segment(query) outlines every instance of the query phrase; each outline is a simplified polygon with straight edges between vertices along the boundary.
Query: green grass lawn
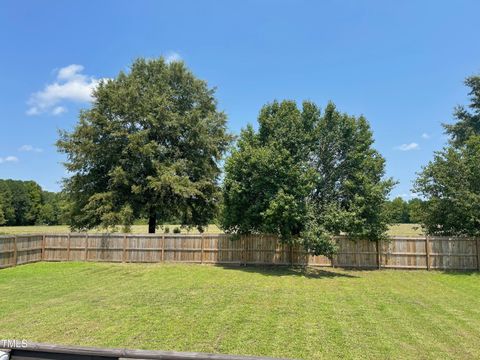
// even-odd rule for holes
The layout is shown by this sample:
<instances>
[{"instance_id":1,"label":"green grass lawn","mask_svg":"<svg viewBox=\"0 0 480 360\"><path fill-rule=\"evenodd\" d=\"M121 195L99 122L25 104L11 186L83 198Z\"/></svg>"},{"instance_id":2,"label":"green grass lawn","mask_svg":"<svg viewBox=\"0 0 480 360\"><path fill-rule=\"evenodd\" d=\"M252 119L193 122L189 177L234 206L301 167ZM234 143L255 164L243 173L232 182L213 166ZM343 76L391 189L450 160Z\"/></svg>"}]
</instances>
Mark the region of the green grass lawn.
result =
<instances>
[{"instance_id":1,"label":"green grass lawn","mask_svg":"<svg viewBox=\"0 0 480 360\"><path fill-rule=\"evenodd\" d=\"M58 226L4 226L0 227L0 235L5 234L22 234L45 233L65 233L69 232L69 227L65 225L60 225ZM397 236L418 236L424 234L418 224L398 224L390 226L389 234ZM133 233L148 233L148 225L133 225L131 229ZM216 225L212 224L206 230L207 233L221 233L222 231ZM198 233L197 229L195 228L189 230L182 228L182 233ZM179 227L179 225L168 225L170 232L172 232L175 227ZM90 231L93 232L104 232L103 228ZM117 231L121 231L121 227L118 227ZM162 232L162 230L158 228L157 232Z\"/></svg>"},{"instance_id":2,"label":"green grass lawn","mask_svg":"<svg viewBox=\"0 0 480 360\"><path fill-rule=\"evenodd\" d=\"M40 225L38 226L0 226L0 235L25 234L29 234L48 233L52 234L59 233L67 233L71 231L67 225L54 225L50 226L46 225ZM130 228L132 233L148 233L148 225L134 225ZM206 228L206 233L220 233L221 231L216 225L212 224ZM195 228L189 229L181 228L181 233L198 233L198 230ZM103 229L94 229L89 231L93 233L102 233L106 231ZM180 225L167 225L171 234L176 226L180 228ZM118 226L116 230L118 232L122 232L122 227ZM162 228L158 228L156 232L163 232Z\"/></svg>"},{"instance_id":3,"label":"green grass lawn","mask_svg":"<svg viewBox=\"0 0 480 360\"><path fill-rule=\"evenodd\" d=\"M350 271L331 269L302 271L285 268L230 268L196 265L155 264L37 263L0 270L0 339L11 338L53 343L108 347L117 347L261 355L307 359L480 359L480 273L408 271Z\"/></svg>"},{"instance_id":4,"label":"green grass lawn","mask_svg":"<svg viewBox=\"0 0 480 360\"><path fill-rule=\"evenodd\" d=\"M393 224L395 225L391 225L389 229L388 234L392 236L406 236L410 237L415 236L422 236L424 233L420 225L418 224Z\"/></svg>"}]
</instances>

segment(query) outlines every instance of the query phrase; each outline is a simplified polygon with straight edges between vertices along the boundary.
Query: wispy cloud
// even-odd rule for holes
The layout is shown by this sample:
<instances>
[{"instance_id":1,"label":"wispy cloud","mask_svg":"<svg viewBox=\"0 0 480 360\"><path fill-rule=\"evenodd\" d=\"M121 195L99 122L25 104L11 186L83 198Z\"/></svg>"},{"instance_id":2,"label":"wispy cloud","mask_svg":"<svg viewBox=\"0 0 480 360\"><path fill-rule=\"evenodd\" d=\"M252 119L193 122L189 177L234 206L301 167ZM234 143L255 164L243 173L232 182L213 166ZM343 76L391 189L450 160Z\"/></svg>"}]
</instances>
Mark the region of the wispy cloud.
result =
<instances>
[{"instance_id":1,"label":"wispy cloud","mask_svg":"<svg viewBox=\"0 0 480 360\"><path fill-rule=\"evenodd\" d=\"M170 63L175 62L182 61L182 58L180 54L176 52L172 51L168 51L164 56L166 63Z\"/></svg>"},{"instance_id":2,"label":"wispy cloud","mask_svg":"<svg viewBox=\"0 0 480 360\"><path fill-rule=\"evenodd\" d=\"M407 143L397 146L395 149L402 151L406 151L417 150L420 148L418 144L414 142L410 143Z\"/></svg>"},{"instance_id":3,"label":"wispy cloud","mask_svg":"<svg viewBox=\"0 0 480 360\"><path fill-rule=\"evenodd\" d=\"M64 113L68 111L67 110L65 107L61 106L57 106L52 110L52 114L55 115L59 115Z\"/></svg>"},{"instance_id":4,"label":"wispy cloud","mask_svg":"<svg viewBox=\"0 0 480 360\"><path fill-rule=\"evenodd\" d=\"M22 145L18 150L22 152L34 152L38 153L43 152L43 149L35 147L31 145Z\"/></svg>"},{"instance_id":5,"label":"wispy cloud","mask_svg":"<svg viewBox=\"0 0 480 360\"><path fill-rule=\"evenodd\" d=\"M421 139L430 139L431 137L431 135L427 133L422 133L421 137L423 138Z\"/></svg>"},{"instance_id":6,"label":"wispy cloud","mask_svg":"<svg viewBox=\"0 0 480 360\"><path fill-rule=\"evenodd\" d=\"M67 111L66 107L59 104L65 101L70 101L84 103L92 101L92 93L101 80L81 73L84 69L83 65L73 64L60 69L56 73L56 78L55 82L46 85L43 90L33 93L28 101L29 107L26 112L29 115L38 115L44 113L50 113L54 115L59 115Z\"/></svg>"},{"instance_id":7,"label":"wispy cloud","mask_svg":"<svg viewBox=\"0 0 480 360\"><path fill-rule=\"evenodd\" d=\"M12 163L17 162L20 160L17 157L13 156L8 156L4 158L0 157L0 164L3 163Z\"/></svg>"}]
</instances>

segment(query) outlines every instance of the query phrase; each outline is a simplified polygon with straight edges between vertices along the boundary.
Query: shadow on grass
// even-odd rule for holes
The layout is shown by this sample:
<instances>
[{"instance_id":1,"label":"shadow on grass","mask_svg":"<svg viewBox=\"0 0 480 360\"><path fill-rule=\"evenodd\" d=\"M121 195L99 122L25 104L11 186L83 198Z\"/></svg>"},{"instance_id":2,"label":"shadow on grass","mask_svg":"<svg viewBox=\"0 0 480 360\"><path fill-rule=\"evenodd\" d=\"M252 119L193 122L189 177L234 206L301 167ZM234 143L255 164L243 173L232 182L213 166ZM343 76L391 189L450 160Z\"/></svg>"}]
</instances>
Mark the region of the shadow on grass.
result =
<instances>
[{"instance_id":1,"label":"shadow on grass","mask_svg":"<svg viewBox=\"0 0 480 360\"><path fill-rule=\"evenodd\" d=\"M436 272L448 275L453 275L472 276L479 276L480 274L480 272L477 270L473 270L469 269L465 270L459 269L452 270L444 269L439 269L437 270L432 270L432 272Z\"/></svg>"},{"instance_id":2,"label":"shadow on grass","mask_svg":"<svg viewBox=\"0 0 480 360\"><path fill-rule=\"evenodd\" d=\"M359 278L359 277L345 272L339 269L329 268L325 268L299 267L277 266L240 266L218 265L214 265L227 270L238 271L243 271L243 272L260 274L265 276L286 277L290 276L297 277L301 277L317 279L338 278Z\"/></svg>"}]
</instances>

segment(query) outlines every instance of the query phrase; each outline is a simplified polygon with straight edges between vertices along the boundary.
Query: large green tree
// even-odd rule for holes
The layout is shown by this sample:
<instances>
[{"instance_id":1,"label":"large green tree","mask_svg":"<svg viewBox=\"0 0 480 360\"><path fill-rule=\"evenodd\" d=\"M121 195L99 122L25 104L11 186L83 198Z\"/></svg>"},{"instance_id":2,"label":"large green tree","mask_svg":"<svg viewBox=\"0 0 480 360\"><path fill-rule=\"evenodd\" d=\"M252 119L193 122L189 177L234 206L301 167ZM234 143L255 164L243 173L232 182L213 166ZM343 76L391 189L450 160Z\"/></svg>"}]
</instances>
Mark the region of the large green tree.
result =
<instances>
[{"instance_id":1,"label":"large green tree","mask_svg":"<svg viewBox=\"0 0 480 360\"><path fill-rule=\"evenodd\" d=\"M4 224L13 226L18 225L31 225L35 224L42 206L42 190L40 186L33 181L25 181L6 179L8 180L0 180L0 204L4 220Z\"/></svg>"},{"instance_id":2,"label":"large green tree","mask_svg":"<svg viewBox=\"0 0 480 360\"><path fill-rule=\"evenodd\" d=\"M413 198L408 201L403 200L401 197L397 197L392 200L386 202L386 207L388 216L391 223L421 223L422 215L423 211L424 203L421 199L417 198Z\"/></svg>"},{"instance_id":3,"label":"large green tree","mask_svg":"<svg viewBox=\"0 0 480 360\"><path fill-rule=\"evenodd\" d=\"M339 112L331 102L326 108L317 129L312 156L312 163L317 175L317 180L311 198L314 214L312 221L317 230L312 234L318 237L322 234L344 234L353 239L364 238L374 241L384 238L388 225L388 215L385 210L385 201L394 184L393 179L385 179L385 160L378 151L373 148L374 141L372 132L367 121L363 116L357 117Z\"/></svg>"},{"instance_id":4,"label":"large green tree","mask_svg":"<svg viewBox=\"0 0 480 360\"><path fill-rule=\"evenodd\" d=\"M228 232L241 234L250 233L275 233L287 242L302 231L307 209L305 200L309 194L313 183L313 174L308 171L308 150L311 146L311 132L318 121L319 113L313 104L305 103L302 110L298 110L295 102L285 101L281 103L275 102L264 107L261 111L258 119L260 128L257 133L250 125L242 131L236 147L226 162L223 197L222 226Z\"/></svg>"},{"instance_id":5,"label":"large green tree","mask_svg":"<svg viewBox=\"0 0 480 360\"><path fill-rule=\"evenodd\" d=\"M391 179L384 180L384 160L377 151L372 148L373 140L371 131L366 120L362 117L358 118L340 113L330 102L322 115L316 105L310 102L304 102L301 111L292 100L267 104L260 112L258 133L249 127L242 131L237 146L226 163L223 198L222 225L227 232L239 234L252 233L277 233L283 242L291 244L299 241L310 253L332 255L336 249L331 235L345 234L353 238L368 238L374 241L383 237L387 227L387 217L384 210L385 199L393 185Z\"/></svg>"},{"instance_id":6,"label":"large green tree","mask_svg":"<svg viewBox=\"0 0 480 360\"><path fill-rule=\"evenodd\" d=\"M471 101L468 108L459 105L455 110L454 114L456 121L452 124L444 125L447 133L450 137L449 145L434 154L434 158L419 174L414 186L415 191L422 195L427 200L423 209L422 220L427 232L431 234L452 235L465 235L476 236L480 235L480 76L473 76L466 79L465 84L470 87L470 93Z\"/></svg>"},{"instance_id":7,"label":"large green tree","mask_svg":"<svg viewBox=\"0 0 480 360\"><path fill-rule=\"evenodd\" d=\"M102 82L94 92L94 100L91 108L81 112L79 122L72 132L63 131L57 145L67 156L66 167L73 175L65 181L65 189L72 203L71 212L71 226L76 229L84 229L98 226L107 227L119 224L130 225L136 218L148 218L150 233L154 232L158 222L162 223L176 217L185 225L203 228L215 214L219 193L219 163L231 140L231 136L226 132L226 115L218 110L213 89L208 88L205 82L196 78L181 62L166 63L163 58L151 60L138 59L133 63L129 72L122 72L114 79Z\"/></svg>"},{"instance_id":8,"label":"large green tree","mask_svg":"<svg viewBox=\"0 0 480 360\"><path fill-rule=\"evenodd\" d=\"M3 224L10 225L15 225L16 221L16 217L15 210L13 203L12 191L11 187L15 184L14 183L6 180L0 180L0 195L1 201L0 199L4 221Z\"/></svg>"},{"instance_id":9,"label":"large green tree","mask_svg":"<svg viewBox=\"0 0 480 360\"><path fill-rule=\"evenodd\" d=\"M36 224L52 225L61 224L68 224L68 208L69 204L64 193L62 192L54 193L56 192L42 191L42 205L39 212L36 220Z\"/></svg>"},{"instance_id":10,"label":"large green tree","mask_svg":"<svg viewBox=\"0 0 480 360\"><path fill-rule=\"evenodd\" d=\"M409 223L418 224L423 222L422 218L423 220L424 209L426 205L424 201L418 198L414 198L408 201L408 213Z\"/></svg>"},{"instance_id":11,"label":"large green tree","mask_svg":"<svg viewBox=\"0 0 480 360\"><path fill-rule=\"evenodd\" d=\"M409 203L400 197L397 197L390 201L387 201L386 205L386 209L389 216L390 221L395 224L404 223L410 223L409 214Z\"/></svg>"},{"instance_id":12,"label":"large green tree","mask_svg":"<svg viewBox=\"0 0 480 360\"><path fill-rule=\"evenodd\" d=\"M462 105L457 106L454 110L454 116L455 122L452 124L443 124L447 134L450 135L450 144L453 146L458 147L466 143L470 137L480 135L480 75L475 76L466 77L465 85L470 88L469 94L470 98L470 104L466 107Z\"/></svg>"}]
</instances>

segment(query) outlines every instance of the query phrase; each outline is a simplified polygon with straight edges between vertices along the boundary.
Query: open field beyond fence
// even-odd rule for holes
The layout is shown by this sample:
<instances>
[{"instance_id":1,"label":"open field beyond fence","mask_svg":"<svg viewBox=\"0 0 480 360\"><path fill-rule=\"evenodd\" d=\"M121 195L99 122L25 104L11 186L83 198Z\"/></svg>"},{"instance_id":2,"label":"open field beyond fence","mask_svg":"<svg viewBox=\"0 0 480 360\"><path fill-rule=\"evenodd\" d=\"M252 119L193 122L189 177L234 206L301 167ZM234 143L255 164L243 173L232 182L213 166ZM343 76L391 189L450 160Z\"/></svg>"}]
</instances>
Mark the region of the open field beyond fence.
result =
<instances>
[{"instance_id":1,"label":"open field beyond fence","mask_svg":"<svg viewBox=\"0 0 480 360\"><path fill-rule=\"evenodd\" d=\"M53 263L42 262L0 270L0 338L19 339L49 343L105 347L208 352L279 357L310 360L327 359L480 359L480 274L476 272L460 272L387 270L377 271L330 268L240 267L204 266L192 264L138 264L73 262Z\"/></svg>"},{"instance_id":2,"label":"open field beyond fence","mask_svg":"<svg viewBox=\"0 0 480 360\"><path fill-rule=\"evenodd\" d=\"M29 226L0 226L0 235L31 234L43 234L47 233L49 234L58 233L62 234L70 232L70 229L68 225L33 225ZM398 235L398 232L405 232L405 235L416 234L418 226L413 227L411 224L400 224L392 226L393 231L392 235ZM182 233L189 234L199 234L197 228L182 228L181 225L170 224L157 228L158 232L162 232L167 227L170 233L177 227ZM148 233L148 225L132 225L130 229L130 233L143 234ZM223 233L216 224L210 224L205 229L205 233ZM89 233L104 233L106 229L96 228L89 230ZM124 226L118 226L113 229L117 232L121 232Z\"/></svg>"},{"instance_id":3,"label":"open field beyond fence","mask_svg":"<svg viewBox=\"0 0 480 360\"><path fill-rule=\"evenodd\" d=\"M174 262L214 264L257 265L267 265L332 266L358 268L436 269L465 270L480 270L480 238L416 237L391 237L388 241L372 242L367 240L355 241L342 237L336 239L340 251L331 259L321 256L309 256L299 246L291 247L283 244L274 236L257 235L243 236L235 241L227 234L116 234L68 234L23 235L5 236L0 237L0 267L7 267L39 261L77 261L147 263Z\"/></svg>"},{"instance_id":4,"label":"open field beyond fence","mask_svg":"<svg viewBox=\"0 0 480 360\"><path fill-rule=\"evenodd\" d=\"M31 226L0 226L0 235L28 234L61 233L59 234L71 232L68 225L33 225ZM388 235L393 236L420 236L424 235L421 226L418 224L394 224L389 227ZM198 230L195 228L183 228L179 225L171 224L158 229L158 232L162 232L166 227L171 233L177 227L183 234L198 234ZM148 225L131 225L131 233L144 234L148 232ZM205 233L214 234L224 233L216 224L210 224L205 228ZM95 233L102 233L106 231L103 229L93 229L88 232ZM122 231L122 226L117 226L115 229L117 233Z\"/></svg>"}]
</instances>

